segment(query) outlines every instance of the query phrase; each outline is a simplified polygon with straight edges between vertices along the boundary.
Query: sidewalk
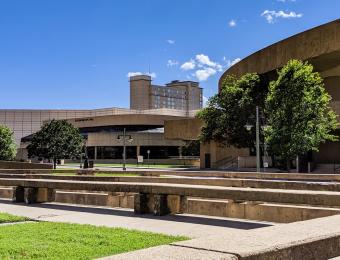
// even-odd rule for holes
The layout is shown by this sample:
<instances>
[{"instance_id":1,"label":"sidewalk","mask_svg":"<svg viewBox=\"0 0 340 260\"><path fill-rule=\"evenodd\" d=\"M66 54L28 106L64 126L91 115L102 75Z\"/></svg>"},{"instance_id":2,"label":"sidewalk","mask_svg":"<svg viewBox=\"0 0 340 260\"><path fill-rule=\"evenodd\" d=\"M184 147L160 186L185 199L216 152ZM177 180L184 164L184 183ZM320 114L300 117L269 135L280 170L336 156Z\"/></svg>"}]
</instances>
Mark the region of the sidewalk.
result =
<instances>
[{"instance_id":1,"label":"sidewalk","mask_svg":"<svg viewBox=\"0 0 340 260\"><path fill-rule=\"evenodd\" d=\"M16 215L24 216L38 220L60 222L66 222L84 224L90 224L99 226L118 227L161 233L172 235L182 235L194 238L204 237L210 235L223 234L227 235L231 232L241 232L247 230L259 228L273 225L273 223L261 222L224 218L182 214L178 215L157 217L152 215L135 215L132 210L117 208L93 207L75 205L71 205L51 203L27 205L18 203L14 204L10 201L4 200L0 200L0 212L5 212Z\"/></svg>"}]
</instances>

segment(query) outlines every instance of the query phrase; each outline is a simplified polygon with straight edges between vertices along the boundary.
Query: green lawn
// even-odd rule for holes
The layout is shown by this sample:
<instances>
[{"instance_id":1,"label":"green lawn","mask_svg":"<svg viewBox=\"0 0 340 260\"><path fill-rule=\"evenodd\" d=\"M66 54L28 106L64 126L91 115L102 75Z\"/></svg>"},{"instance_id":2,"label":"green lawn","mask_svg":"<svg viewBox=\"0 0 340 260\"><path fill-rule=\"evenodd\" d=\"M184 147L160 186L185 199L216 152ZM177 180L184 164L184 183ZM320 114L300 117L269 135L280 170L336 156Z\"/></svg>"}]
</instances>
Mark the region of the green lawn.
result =
<instances>
[{"instance_id":1,"label":"green lawn","mask_svg":"<svg viewBox=\"0 0 340 260\"><path fill-rule=\"evenodd\" d=\"M0 226L0 259L92 259L155 246L166 244L176 241L186 240L188 238L170 236L159 234L116 228L98 227L90 225L85 225L62 223L40 222L16 225Z\"/></svg>"},{"instance_id":2,"label":"green lawn","mask_svg":"<svg viewBox=\"0 0 340 260\"><path fill-rule=\"evenodd\" d=\"M24 217L16 216L9 214L0 212L0 224L4 223L8 223L17 222L26 221L30 219Z\"/></svg>"}]
</instances>

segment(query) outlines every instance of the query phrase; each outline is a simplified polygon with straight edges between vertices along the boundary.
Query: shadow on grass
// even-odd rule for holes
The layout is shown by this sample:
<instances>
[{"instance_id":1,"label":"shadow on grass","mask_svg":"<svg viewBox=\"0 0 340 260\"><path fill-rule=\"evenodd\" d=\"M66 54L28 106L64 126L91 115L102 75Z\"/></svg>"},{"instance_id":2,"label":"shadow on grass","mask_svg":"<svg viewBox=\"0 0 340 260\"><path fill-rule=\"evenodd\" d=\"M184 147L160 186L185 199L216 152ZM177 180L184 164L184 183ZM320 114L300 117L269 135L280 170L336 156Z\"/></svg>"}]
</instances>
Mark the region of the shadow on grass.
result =
<instances>
[{"instance_id":1,"label":"shadow on grass","mask_svg":"<svg viewBox=\"0 0 340 260\"><path fill-rule=\"evenodd\" d=\"M161 216L161 217L150 214L138 215L134 214L133 210L129 209L106 208L102 208L87 206L81 206L66 204L57 204L51 203L35 204L31 204L15 203L15 205L35 208L39 208L70 211L78 212L91 213L103 215L111 215L127 217L136 218L144 218L178 222L206 225L224 227L247 230L271 226L273 225L266 223L253 222L249 220L243 221L237 220L216 218L207 216L187 215L179 215L181 214L173 215ZM0 203L7 204L13 204L13 201L0 199Z\"/></svg>"}]
</instances>

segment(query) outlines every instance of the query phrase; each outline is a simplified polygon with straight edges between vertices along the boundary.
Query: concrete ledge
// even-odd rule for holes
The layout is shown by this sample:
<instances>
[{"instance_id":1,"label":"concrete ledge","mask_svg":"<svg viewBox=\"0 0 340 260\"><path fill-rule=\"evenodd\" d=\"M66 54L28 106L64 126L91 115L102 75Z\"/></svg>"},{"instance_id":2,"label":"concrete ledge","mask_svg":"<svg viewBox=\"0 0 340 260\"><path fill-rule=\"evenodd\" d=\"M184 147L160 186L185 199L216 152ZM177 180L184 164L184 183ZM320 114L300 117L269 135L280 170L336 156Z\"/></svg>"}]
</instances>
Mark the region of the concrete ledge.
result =
<instances>
[{"instance_id":1,"label":"concrete ledge","mask_svg":"<svg viewBox=\"0 0 340 260\"><path fill-rule=\"evenodd\" d=\"M340 183L336 182L314 181L278 180L266 180L239 178L206 178L198 177L194 178L184 177L179 178L177 177L166 177L158 178L160 177L132 176L113 177L107 176L79 176L55 175L51 174L47 175L43 174L26 174L22 175L14 174L0 174L0 178L10 178L39 179L62 180L95 181L115 182L119 182L164 183L200 185L220 186L227 187L242 187L261 188L280 189L303 190L335 191L340 191Z\"/></svg>"},{"instance_id":2,"label":"concrete ledge","mask_svg":"<svg viewBox=\"0 0 340 260\"><path fill-rule=\"evenodd\" d=\"M270 203L252 202L243 202L239 203L225 200L218 200L194 198L188 198L188 205L186 213L191 214L214 216L233 218L255 220L282 223L288 223L335 215L340 213L340 208L315 207L304 205L294 205Z\"/></svg>"},{"instance_id":3,"label":"concrete ledge","mask_svg":"<svg viewBox=\"0 0 340 260\"><path fill-rule=\"evenodd\" d=\"M154 176L167 175L171 176L204 177L233 178L242 178L264 180L290 180L329 181L333 181L340 182L340 174L322 173L324 174L306 173L272 173L268 172L264 173L248 172L238 172L216 171L180 171L158 170L129 170L124 172L127 176L130 174L139 174L143 176ZM0 169L0 173L9 174L42 174L65 173L77 173L78 169L59 169L55 170L37 169L33 169L29 170L25 169ZM122 171L112 170L103 170L93 169L95 173L99 172L101 173L122 174Z\"/></svg>"},{"instance_id":4,"label":"concrete ledge","mask_svg":"<svg viewBox=\"0 0 340 260\"><path fill-rule=\"evenodd\" d=\"M196 239L188 241L174 243L174 245L184 247L211 251L222 252L234 255L240 259L255 260L294 259L298 260L327 259L340 255L340 216L327 217L300 222L274 226L265 228L247 231L241 233L231 232L228 236L224 235L219 235Z\"/></svg>"},{"instance_id":5,"label":"concrete ledge","mask_svg":"<svg viewBox=\"0 0 340 260\"><path fill-rule=\"evenodd\" d=\"M156 260L160 259L165 260L180 260L184 259L197 260L207 259L232 260L237 260L238 258L234 255L224 253L208 251L204 250L189 248L166 245L140 250L107 257L100 258L100 260L135 260L139 259L148 260Z\"/></svg>"},{"instance_id":6,"label":"concrete ledge","mask_svg":"<svg viewBox=\"0 0 340 260\"><path fill-rule=\"evenodd\" d=\"M186 207L183 213L213 216L264 221L280 223L287 223L340 214L340 208L316 207L301 205L292 205L268 203L244 202L237 203L232 201L196 198L188 198ZM55 202L61 203L87 205L103 206L127 208L134 208L134 198L133 194L127 193L109 193L97 192L75 191L56 191ZM172 212L181 212L179 205L178 196L168 196L168 204ZM0 198L12 199L13 195L13 188L0 188Z\"/></svg>"},{"instance_id":7,"label":"concrete ledge","mask_svg":"<svg viewBox=\"0 0 340 260\"><path fill-rule=\"evenodd\" d=\"M0 198L4 198L9 199L13 198L13 188L11 187L0 187Z\"/></svg>"},{"instance_id":8,"label":"concrete ledge","mask_svg":"<svg viewBox=\"0 0 340 260\"><path fill-rule=\"evenodd\" d=\"M10 161L0 161L0 169L52 169L53 167L53 165L51 164L33 163L26 162Z\"/></svg>"},{"instance_id":9,"label":"concrete ledge","mask_svg":"<svg viewBox=\"0 0 340 260\"><path fill-rule=\"evenodd\" d=\"M269 227L241 232L237 231L231 231L227 234L222 234L195 239L187 241L175 242L168 246L163 246L131 252L110 257L105 259L201 259L235 259L258 260L325 260L340 255L340 216L333 216L324 218L294 223ZM203 255L198 254L203 253Z\"/></svg>"}]
</instances>

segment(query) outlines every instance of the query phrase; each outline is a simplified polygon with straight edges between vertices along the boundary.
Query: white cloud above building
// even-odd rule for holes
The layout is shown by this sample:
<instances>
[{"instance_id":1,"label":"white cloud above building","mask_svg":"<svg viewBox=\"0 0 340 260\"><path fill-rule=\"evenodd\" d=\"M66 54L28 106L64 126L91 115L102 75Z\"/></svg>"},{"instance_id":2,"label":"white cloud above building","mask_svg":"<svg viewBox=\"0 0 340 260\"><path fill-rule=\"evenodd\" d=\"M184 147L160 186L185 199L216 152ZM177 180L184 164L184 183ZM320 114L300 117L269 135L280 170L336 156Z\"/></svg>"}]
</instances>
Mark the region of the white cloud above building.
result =
<instances>
[{"instance_id":1,"label":"white cloud above building","mask_svg":"<svg viewBox=\"0 0 340 260\"><path fill-rule=\"evenodd\" d=\"M147 72L141 73L143 72L128 72L127 75L127 77L130 77L142 75L147 75L153 77L151 78L155 78L157 77L156 73L152 72L151 73Z\"/></svg>"},{"instance_id":2,"label":"white cloud above building","mask_svg":"<svg viewBox=\"0 0 340 260\"><path fill-rule=\"evenodd\" d=\"M178 65L179 63L179 62L175 60L169 59L167 62L167 66L169 67L173 67Z\"/></svg>"},{"instance_id":3,"label":"white cloud above building","mask_svg":"<svg viewBox=\"0 0 340 260\"><path fill-rule=\"evenodd\" d=\"M297 13L293 11L287 12L280 10L281 11L270 10L266 10L261 13L261 16L265 18L266 19L268 23L274 23L278 18L285 19L300 18L304 15L301 13Z\"/></svg>"},{"instance_id":4,"label":"white cloud above building","mask_svg":"<svg viewBox=\"0 0 340 260\"><path fill-rule=\"evenodd\" d=\"M188 61L182 64L180 68L183 70L187 71L190 70L194 69L196 66L196 65L194 60L189 60L191 61Z\"/></svg>"}]
</instances>

